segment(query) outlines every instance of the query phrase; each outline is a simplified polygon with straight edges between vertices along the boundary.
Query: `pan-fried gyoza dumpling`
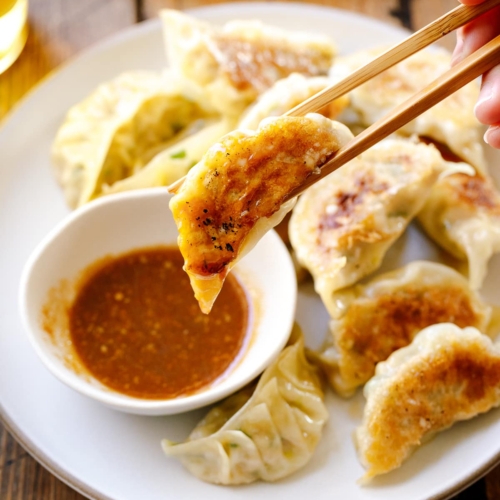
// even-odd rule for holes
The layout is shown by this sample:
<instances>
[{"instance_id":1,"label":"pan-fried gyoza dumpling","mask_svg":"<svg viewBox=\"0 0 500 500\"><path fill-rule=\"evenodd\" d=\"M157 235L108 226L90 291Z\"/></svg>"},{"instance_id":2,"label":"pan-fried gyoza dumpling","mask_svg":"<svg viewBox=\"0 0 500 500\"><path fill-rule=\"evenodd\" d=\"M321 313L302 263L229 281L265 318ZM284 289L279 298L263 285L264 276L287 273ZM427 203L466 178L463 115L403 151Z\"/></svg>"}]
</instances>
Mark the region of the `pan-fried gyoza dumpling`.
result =
<instances>
[{"instance_id":1,"label":"pan-fried gyoza dumpling","mask_svg":"<svg viewBox=\"0 0 500 500\"><path fill-rule=\"evenodd\" d=\"M350 92L349 97L351 102L349 110L354 113L354 119L362 125L369 126L434 80L449 69L451 55L442 48L441 50L423 50L413 55ZM428 137L436 141L446 144L456 155L474 166L478 171L486 172L486 163L482 147L482 127L475 117L473 111L479 92L478 83L472 82L454 93L402 128L399 132L408 135L415 134ZM339 59L332 68L331 76L334 81L339 81L384 52L385 48L362 51ZM345 123L343 118L339 119Z\"/></svg>"},{"instance_id":2,"label":"pan-fried gyoza dumpling","mask_svg":"<svg viewBox=\"0 0 500 500\"><path fill-rule=\"evenodd\" d=\"M472 177L459 173L439 180L432 189L424 207L418 216L418 220L432 239L458 259L468 260L470 285L474 289L480 288L486 275L488 261L494 253L500 252L500 194L495 187L493 181L486 176L476 175Z\"/></svg>"},{"instance_id":3,"label":"pan-fried gyoza dumpling","mask_svg":"<svg viewBox=\"0 0 500 500\"><path fill-rule=\"evenodd\" d=\"M288 77L278 81L269 89L260 96L257 100L244 114L239 124L239 128L250 129L255 130L262 120L267 117L274 116L280 116L314 95L323 90L332 83L327 77L308 77L295 73ZM331 103L322 110L317 112L333 120L347 105L349 101L347 97L341 97Z\"/></svg>"},{"instance_id":4,"label":"pan-fried gyoza dumpling","mask_svg":"<svg viewBox=\"0 0 500 500\"><path fill-rule=\"evenodd\" d=\"M364 392L367 401L361 426L357 429L355 438L360 460L367 470L363 480L367 481L377 475L386 473L400 466L415 449L435 433L450 427L455 422L469 419L500 405L500 351L488 337L471 327L461 329L455 325L445 323L431 326L421 331L410 345L393 353L388 360L377 365L376 374L365 387Z\"/></svg>"},{"instance_id":5,"label":"pan-fried gyoza dumpling","mask_svg":"<svg viewBox=\"0 0 500 500\"><path fill-rule=\"evenodd\" d=\"M178 444L165 440L162 445L166 454L180 459L183 464L193 475L207 482L222 484L243 484L257 480L274 481L289 475L305 465L310 459L321 436L322 429L328 417L319 377L313 366L306 360L302 336L296 332L297 338L293 343L284 349L276 361L265 370L256 387L252 385L240 391L212 409L193 431L186 442Z\"/></svg>"},{"instance_id":6,"label":"pan-fried gyoza dumpling","mask_svg":"<svg viewBox=\"0 0 500 500\"><path fill-rule=\"evenodd\" d=\"M332 319L330 325L331 337L318 357L332 386L340 395L349 396L374 375L376 363L387 359L394 351L409 344L418 332L428 326L438 323L453 323L461 327L472 326L486 333L492 309L483 303L477 294L469 289L467 280L455 270L441 264L424 261L416 261L394 271L381 275L362 285L358 285L338 291L335 295L336 319Z\"/></svg>"},{"instance_id":7,"label":"pan-fried gyoza dumpling","mask_svg":"<svg viewBox=\"0 0 500 500\"><path fill-rule=\"evenodd\" d=\"M313 276L315 287L332 316L336 314L333 296L335 291L353 284L379 267L386 252L423 205L430 189L442 172L452 172L456 169L465 168L463 164L446 163L435 147L402 139L389 139L379 143L358 157L309 188L300 198L293 212L289 227L290 239L298 260Z\"/></svg>"},{"instance_id":8,"label":"pan-fried gyoza dumpling","mask_svg":"<svg viewBox=\"0 0 500 500\"><path fill-rule=\"evenodd\" d=\"M131 72L123 74L112 81L100 85L95 92L83 101L70 109L56 136L52 151L56 175L65 193L67 203L72 207L79 206L99 195L104 185L109 186L141 169L162 146L195 120L214 113L203 103L202 92L191 83L175 80L168 74L159 74L151 72Z\"/></svg>"},{"instance_id":9,"label":"pan-fried gyoza dumpling","mask_svg":"<svg viewBox=\"0 0 500 500\"><path fill-rule=\"evenodd\" d=\"M209 312L222 286L226 275L241 257L250 250L267 231L279 223L295 203L295 199L284 202L287 196L327 161L337 150L351 139L352 135L345 126L316 114L310 114L303 117L291 117L271 118L264 121L257 131L235 131L227 135L218 143L211 147L200 162L190 170L184 182L170 202L170 206L179 230L178 244L185 261L184 270L188 273L195 295L203 312Z\"/></svg>"},{"instance_id":10,"label":"pan-fried gyoza dumpling","mask_svg":"<svg viewBox=\"0 0 500 500\"><path fill-rule=\"evenodd\" d=\"M276 81L289 75L294 72L311 76L326 75L332 63L336 50L331 40L325 36L286 31L279 28L266 25L257 21L237 20L226 23L221 29L174 10L162 10L161 15L163 23L166 50L170 66L184 77L193 80L207 90L214 105L220 112L230 115L238 114L260 94L273 85Z\"/></svg>"},{"instance_id":11,"label":"pan-fried gyoza dumpling","mask_svg":"<svg viewBox=\"0 0 500 500\"><path fill-rule=\"evenodd\" d=\"M160 186L166 186L186 175L190 168L199 162L208 149L223 136L234 129L234 121L229 119L209 120L202 129L185 137L156 155L145 167L135 174L103 189L103 194L110 194L130 190ZM205 122L208 120L199 120Z\"/></svg>"}]
</instances>

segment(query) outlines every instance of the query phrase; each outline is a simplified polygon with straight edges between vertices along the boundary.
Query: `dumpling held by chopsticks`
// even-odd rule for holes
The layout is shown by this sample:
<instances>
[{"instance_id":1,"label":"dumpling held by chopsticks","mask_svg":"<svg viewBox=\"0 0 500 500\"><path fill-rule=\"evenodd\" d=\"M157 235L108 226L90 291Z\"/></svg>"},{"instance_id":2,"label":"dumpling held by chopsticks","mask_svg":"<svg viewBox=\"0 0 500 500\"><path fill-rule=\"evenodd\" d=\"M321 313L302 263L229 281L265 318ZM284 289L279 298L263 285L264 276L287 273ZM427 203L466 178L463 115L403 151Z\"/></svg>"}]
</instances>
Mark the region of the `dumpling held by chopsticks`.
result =
<instances>
[{"instance_id":1,"label":"dumpling held by chopsticks","mask_svg":"<svg viewBox=\"0 0 500 500\"><path fill-rule=\"evenodd\" d=\"M345 126L317 114L310 114L304 117L283 117L264 121L256 132L236 131L227 135L210 149L196 166L191 169L170 205L179 230L178 244L185 261L184 269L188 274L197 299L203 312L208 313L221 289L226 275L241 257L250 250L265 233L280 222L293 207L295 200L285 201L288 195L334 155L353 136Z\"/></svg>"}]
</instances>

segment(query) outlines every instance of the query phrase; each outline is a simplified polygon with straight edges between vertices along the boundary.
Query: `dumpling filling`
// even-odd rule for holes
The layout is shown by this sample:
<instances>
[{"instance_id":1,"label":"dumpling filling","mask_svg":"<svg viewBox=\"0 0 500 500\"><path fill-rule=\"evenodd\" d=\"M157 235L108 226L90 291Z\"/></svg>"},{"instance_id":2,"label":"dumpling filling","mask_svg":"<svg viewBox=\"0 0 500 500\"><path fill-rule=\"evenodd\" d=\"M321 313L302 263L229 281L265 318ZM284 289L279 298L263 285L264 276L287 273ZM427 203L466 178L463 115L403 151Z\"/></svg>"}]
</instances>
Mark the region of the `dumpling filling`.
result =
<instances>
[{"instance_id":1,"label":"dumpling filling","mask_svg":"<svg viewBox=\"0 0 500 500\"><path fill-rule=\"evenodd\" d=\"M205 105L203 91L173 77L170 73L158 74L151 72L130 72L121 75L112 81L102 84L87 98L70 109L56 136L52 149L52 155L56 176L64 191L67 202L73 209L102 194L109 186L140 171L158 151L164 148L194 122L214 115L214 111Z\"/></svg>"}]
</instances>

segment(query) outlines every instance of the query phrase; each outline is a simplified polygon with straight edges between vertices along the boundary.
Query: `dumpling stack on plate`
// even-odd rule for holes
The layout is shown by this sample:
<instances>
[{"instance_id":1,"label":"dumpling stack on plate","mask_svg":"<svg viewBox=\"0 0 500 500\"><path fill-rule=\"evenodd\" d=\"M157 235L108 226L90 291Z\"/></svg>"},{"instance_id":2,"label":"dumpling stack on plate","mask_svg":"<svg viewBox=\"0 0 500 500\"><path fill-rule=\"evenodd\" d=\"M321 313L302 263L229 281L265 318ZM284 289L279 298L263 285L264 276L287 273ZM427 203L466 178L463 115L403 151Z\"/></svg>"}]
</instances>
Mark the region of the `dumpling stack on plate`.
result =
<instances>
[{"instance_id":1,"label":"dumpling stack on plate","mask_svg":"<svg viewBox=\"0 0 500 500\"><path fill-rule=\"evenodd\" d=\"M367 401L362 424L355 436L361 462L367 469L363 482L400 466L410 453L436 432L500 405L499 351L487 336L499 333L493 328L492 310L477 293L486 277L489 257L499 252L500 195L488 174L481 143L481 127L474 118L473 109L478 93L477 83L472 83L419 117L399 131L307 190L294 208L289 227L290 239L298 260L312 275L316 289L330 314L330 334L321 350L312 354L334 390L343 397L349 397L364 383ZM415 55L354 90L348 96L349 102L336 119L357 130L367 127L448 69L450 57L445 51L428 50ZM385 274L372 275L382 264L385 255L413 219L418 219L421 228L453 258L469 263L469 280L451 267L426 261L413 262ZM383 49L375 49L337 59L329 75L338 81L375 57Z\"/></svg>"},{"instance_id":2,"label":"dumpling stack on plate","mask_svg":"<svg viewBox=\"0 0 500 500\"><path fill-rule=\"evenodd\" d=\"M209 312L231 267L293 208L289 228L290 248L305 273L311 273L315 287L330 315L329 333L322 350L308 355L338 394L347 398L364 385L367 400L362 424L355 436L361 462L367 469L364 481L400 466L410 453L432 434L500 404L500 349L491 343L493 310L478 294L487 272L489 258L500 251L500 195L489 175L481 144L481 128L472 114L479 87L471 83L308 190L297 200L288 196L353 137L352 133L368 126L448 69L450 56L442 50L427 50L416 54L315 113L302 117L281 117L289 110L374 58L385 49L379 48L337 58L335 44L327 37L287 31L250 20L230 22L219 28L170 9L161 12L169 69L163 72L129 72L103 84L88 98L71 108L52 146L55 172L70 207L77 207L97 197L133 189L168 185L186 175L170 205L180 228L179 246L185 257L185 267L203 311ZM306 360L302 335L295 330L289 345L257 381L212 409L183 444L164 442L165 454L179 458L188 470L201 479L220 484L240 484L258 480L273 481L289 475L309 462L328 416L317 368ZM375 276L380 267L393 268L387 261L393 246L414 220L445 252L469 265L468 279L449 266L420 260Z\"/></svg>"},{"instance_id":3,"label":"dumpling stack on plate","mask_svg":"<svg viewBox=\"0 0 500 500\"><path fill-rule=\"evenodd\" d=\"M337 291L335 304L336 310L330 324L331 336L318 358L336 392L344 396L351 396L357 388L367 382L374 374L377 363L385 360L396 350L409 344L420 330L433 324L451 322L461 327L472 326L486 333L491 316L491 308L483 302L476 292L471 290L465 278L455 270L444 265L427 261L414 261L406 266L378 276L364 283Z\"/></svg>"},{"instance_id":4,"label":"dumpling stack on plate","mask_svg":"<svg viewBox=\"0 0 500 500\"><path fill-rule=\"evenodd\" d=\"M379 267L386 252L422 208L429 191L442 174L454 172L464 165L445 162L434 147L399 138L382 141L360 156L314 185L301 196L293 213L289 227L290 239L298 260L313 276L316 289L331 314L334 309L335 291L355 283Z\"/></svg>"},{"instance_id":5,"label":"dumpling stack on plate","mask_svg":"<svg viewBox=\"0 0 500 500\"><path fill-rule=\"evenodd\" d=\"M219 28L174 10L163 10L162 14L168 70L162 73L146 72L130 72L102 85L85 100L71 108L57 134L53 147L53 159L56 176L64 191L68 206L74 208L100 196L134 189L169 185L185 175L221 137L235 129L246 109L262 94L269 90L269 94L250 111L238 128L257 129L262 118L281 114L325 87L329 84L328 73L336 53L335 45L328 37L288 31L255 21L233 21ZM331 119L342 110L346 102L344 97L321 112Z\"/></svg>"}]
</instances>

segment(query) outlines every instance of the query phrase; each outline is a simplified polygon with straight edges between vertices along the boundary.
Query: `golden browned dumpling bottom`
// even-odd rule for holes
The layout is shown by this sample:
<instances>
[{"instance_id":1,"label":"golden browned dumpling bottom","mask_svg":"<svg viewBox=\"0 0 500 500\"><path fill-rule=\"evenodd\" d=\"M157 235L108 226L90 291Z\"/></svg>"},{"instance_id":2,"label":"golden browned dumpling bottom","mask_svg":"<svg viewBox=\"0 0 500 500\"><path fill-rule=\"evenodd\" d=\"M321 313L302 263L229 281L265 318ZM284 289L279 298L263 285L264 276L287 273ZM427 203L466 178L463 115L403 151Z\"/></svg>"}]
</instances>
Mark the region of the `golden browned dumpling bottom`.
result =
<instances>
[{"instance_id":1,"label":"golden browned dumpling bottom","mask_svg":"<svg viewBox=\"0 0 500 500\"><path fill-rule=\"evenodd\" d=\"M376 375L364 389L367 399L362 426L355 432L360 457L367 470L365 480L398 467L421 442L425 437L447 428L457 421L469 419L500 404L500 354L489 338L472 328L461 329L454 325L445 323L431 326L419 333L412 345L396 352L385 362L378 364Z\"/></svg>"},{"instance_id":2,"label":"golden browned dumpling bottom","mask_svg":"<svg viewBox=\"0 0 500 500\"><path fill-rule=\"evenodd\" d=\"M348 313L345 318L342 330L333 334L337 337L337 348L342 356L339 365L341 373L352 383L362 384L372 376L379 361L387 359L392 352L409 344L415 335L425 327L438 323L451 322L461 327L477 326L483 318L473 308L469 292L461 287L448 285L444 287L433 286L427 289L420 286L413 289L409 287L380 297L373 303L368 302L351 305Z\"/></svg>"},{"instance_id":3,"label":"golden browned dumpling bottom","mask_svg":"<svg viewBox=\"0 0 500 500\"><path fill-rule=\"evenodd\" d=\"M179 229L179 246L185 260L185 270L190 276L192 285L203 312L209 312L225 277L232 264L255 243L257 238L280 221L293 204L283 205L286 196L294 189L302 184L318 167L322 165L351 137L346 128L319 115L308 115L304 117L284 117L275 119L260 127L256 133L237 131L226 136L217 144L210 149L200 163L191 170L179 192L171 201L170 206ZM275 219L271 219L274 214L281 215ZM276 214L283 208L284 214Z\"/></svg>"},{"instance_id":4,"label":"golden browned dumpling bottom","mask_svg":"<svg viewBox=\"0 0 500 500\"><path fill-rule=\"evenodd\" d=\"M449 192L448 195L451 199L455 198L457 202L470 208L476 210L480 210L492 215L500 216L500 199L491 182L480 175L472 176L460 173L458 173L441 180L439 185L441 189L445 189Z\"/></svg>"},{"instance_id":5,"label":"golden browned dumpling bottom","mask_svg":"<svg viewBox=\"0 0 500 500\"><path fill-rule=\"evenodd\" d=\"M215 39L215 44L218 52L222 53L221 70L238 90L245 90L252 87L261 92L272 86L278 78L284 78L294 72L311 76L323 75L328 72L334 55L332 50L328 50L324 47L315 47L307 46L301 47L274 43L270 41L251 41L233 34L219 34Z\"/></svg>"}]
</instances>

